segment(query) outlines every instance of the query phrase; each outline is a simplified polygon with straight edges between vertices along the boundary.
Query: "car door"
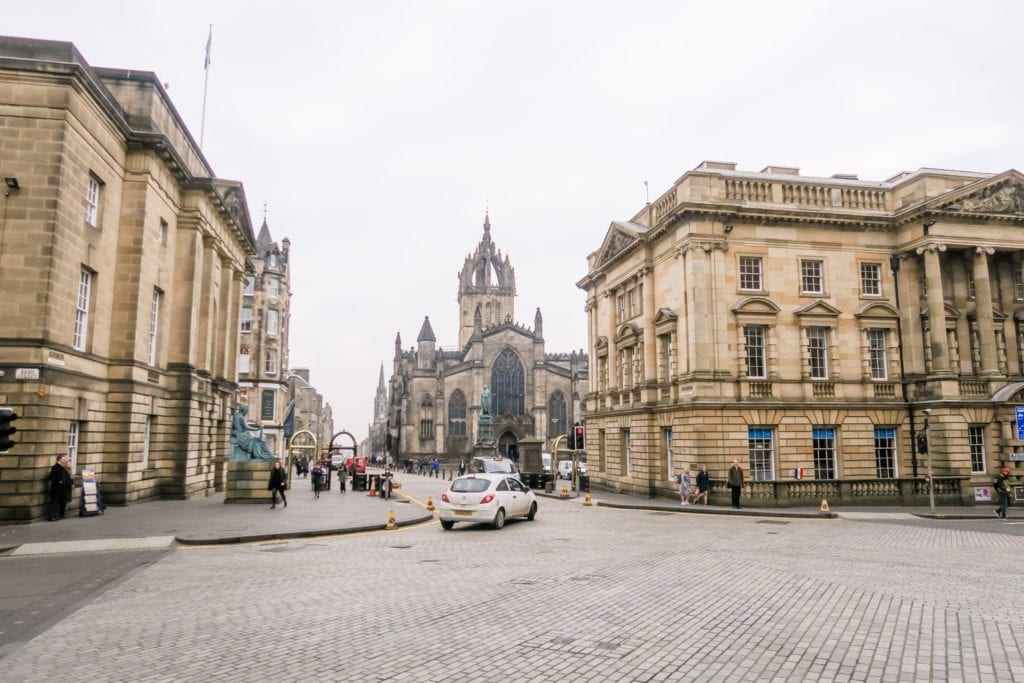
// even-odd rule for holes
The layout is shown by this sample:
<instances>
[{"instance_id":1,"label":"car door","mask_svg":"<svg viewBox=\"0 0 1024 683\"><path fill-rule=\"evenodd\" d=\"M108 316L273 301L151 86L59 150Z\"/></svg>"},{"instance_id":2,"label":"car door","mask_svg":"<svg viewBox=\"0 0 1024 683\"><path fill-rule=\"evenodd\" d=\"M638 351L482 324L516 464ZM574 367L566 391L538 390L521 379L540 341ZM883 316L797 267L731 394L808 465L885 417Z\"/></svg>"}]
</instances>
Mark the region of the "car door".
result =
<instances>
[{"instance_id":1,"label":"car door","mask_svg":"<svg viewBox=\"0 0 1024 683\"><path fill-rule=\"evenodd\" d=\"M513 477L508 477L506 481L509 491L511 501L508 510L508 515L525 515L528 511L528 497L524 487L521 482Z\"/></svg>"}]
</instances>

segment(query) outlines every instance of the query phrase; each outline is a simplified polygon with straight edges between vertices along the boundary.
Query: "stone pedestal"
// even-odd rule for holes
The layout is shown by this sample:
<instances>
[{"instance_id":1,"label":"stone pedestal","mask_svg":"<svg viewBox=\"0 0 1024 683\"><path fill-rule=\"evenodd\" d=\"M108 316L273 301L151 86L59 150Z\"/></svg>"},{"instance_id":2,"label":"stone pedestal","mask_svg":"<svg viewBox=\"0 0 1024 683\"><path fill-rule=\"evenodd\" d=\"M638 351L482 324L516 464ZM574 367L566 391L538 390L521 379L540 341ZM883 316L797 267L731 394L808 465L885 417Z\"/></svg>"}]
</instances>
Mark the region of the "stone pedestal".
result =
<instances>
[{"instance_id":1,"label":"stone pedestal","mask_svg":"<svg viewBox=\"0 0 1024 683\"><path fill-rule=\"evenodd\" d=\"M269 460L258 460L240 461L228 460L227 465L227 474L225 486L225 503L253 503L268 504L272 494L267 487L275 461Z\"/></svg>"}]
</instances>

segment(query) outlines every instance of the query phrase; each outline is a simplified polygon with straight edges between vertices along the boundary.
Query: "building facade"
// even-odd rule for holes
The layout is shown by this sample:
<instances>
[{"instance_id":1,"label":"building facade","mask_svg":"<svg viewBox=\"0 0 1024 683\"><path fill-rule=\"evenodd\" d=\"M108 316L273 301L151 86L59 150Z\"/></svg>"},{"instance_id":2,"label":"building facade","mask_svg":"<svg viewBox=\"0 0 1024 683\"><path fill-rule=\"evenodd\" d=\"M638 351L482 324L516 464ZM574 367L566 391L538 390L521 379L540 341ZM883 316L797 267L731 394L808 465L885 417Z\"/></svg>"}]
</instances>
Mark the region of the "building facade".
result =
<instances>
[{"instance_id":1,"label":"building facade","mask_svg":"<svg viewBox=\"0 0 1024 683\"><path fill-rule=\"evenodd\" d=\"M305 430L314 435L318 449L322 449L330 445L330 440L334 433L333 412L330 404L326 402L323 396L310 382L310 370L306 368L295 368L287 374L288 388L287 405L291 407L286 411L283 428L284 438L289 439L294 433Z\"/></svg>"},{"instance_id":2,"label":"building facade","mask_svg":"<svg viewBox=\"0 0 1024 683\"><path fill-rule=\"evenodd\" d=\"M8 180L0 211L0 284L6 312L0 338L0 397L19 414L15 447L0 456L0 521L40 519L46 503L45 476L58 455L70 454L75 477L86 467L95 471L106 502L116 504L156 497L203 496L221 486L236 388L239 312L248 259L256 247L242 183L216 178L153 72L91 67L71 43L0 37L0 126L4 129L0 174Z\"/></svg>"},{"instance_id":3,"label":"building facade","mask_svg":"<svg viewBox=\"0 0 1024 683\"><path fill-rule=\"evenodd\" d=\"M862 181L848 174L814 179L785 166L744 173L730 163L703 162L629 220L611 223L599 248L588 257L588 274L577 284L587 292L590 351L596 365L587 394L587 441L592 481L618 491L671 493L681 468L706 465L715 482L712 495L723 492L727 468L737 458L747 472L747 502L766 505L807 504L825 498L851 503L928 501L927 467L931 465L936 496L965 503L985 499L995 467L1017 468L1024 437L1017 427L1017 405L1024 405L1024 177L1016 171L992 174L923 169L881 182Z\"/></svg>"},{"instance_id":4,"label":"building facade","mask_svg":"<svg viewBox=\"0 0 1024 683\"><path fill-rule=\"evenodd\" d=\"M580 392L586 389L588 378L588 358L584 352L546 353L541 309L537 308L532 329L515 322L515 272L508 257L502 255L491 238L489 217L485 217L483 237L473 254L467 257L458 278L459 346L453 350L439 347L428 317L423 320L415 347L403 351L400 334L396 337L393 370L389 385L388 421L396 433L391 456L396 459L435 458L455 462L470 455L476 439L484 387L489 387L492 397L491 413L499 452L517 459L519 442L527 437L538 438L548 443L556 436L566 434L573 421L581 417Z\"/></svg>"},{"instance_id":5,"label":"building facade","mask_svg":"<svg viewBox=\"0 0 1024 683\"><path fill-rule=\"evenodd\" d=\"M239 324L238 403L249 405L249 423L254 432L260 433L271 451L280 457L284 456L287 446L284 422L291 408L291 393L288 379L290 312L290 242L286 237L280 245L273 241L265 219L256 240L256 253L250 260L252 271L246 278Z\"/></svg>"}]
</instances>

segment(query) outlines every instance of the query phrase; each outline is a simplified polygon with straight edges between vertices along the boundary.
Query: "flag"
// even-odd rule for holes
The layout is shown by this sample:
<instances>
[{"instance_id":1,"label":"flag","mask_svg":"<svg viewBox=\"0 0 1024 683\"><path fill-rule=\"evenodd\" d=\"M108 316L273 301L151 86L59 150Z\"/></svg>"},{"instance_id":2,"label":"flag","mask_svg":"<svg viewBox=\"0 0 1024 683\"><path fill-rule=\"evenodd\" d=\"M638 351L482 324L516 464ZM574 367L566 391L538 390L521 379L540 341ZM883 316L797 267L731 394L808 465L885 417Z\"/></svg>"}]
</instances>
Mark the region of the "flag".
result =
<instances>
[{"instance_id":1,"label":"flag","mask_svg":"<svg viewBox=\"0 0 1024 683\"><path fill-rule=\"evenodd\" d=\"M210 25L208 37L205 50L204 70L208 70L208 68L211 62L212 31L212 25Z\"/></svg>"},{"instance_id":2,"label":"flag","mask_svg":"<svg viewBox=\"0 0 1024 683\"><path fill-rule=\"evenodd\" d=\"M290 407L288 413L283 422L283 430L285 439L289 439L293 436L295 429L295 407L293 402Z\"/></svg>"}]
</instances>

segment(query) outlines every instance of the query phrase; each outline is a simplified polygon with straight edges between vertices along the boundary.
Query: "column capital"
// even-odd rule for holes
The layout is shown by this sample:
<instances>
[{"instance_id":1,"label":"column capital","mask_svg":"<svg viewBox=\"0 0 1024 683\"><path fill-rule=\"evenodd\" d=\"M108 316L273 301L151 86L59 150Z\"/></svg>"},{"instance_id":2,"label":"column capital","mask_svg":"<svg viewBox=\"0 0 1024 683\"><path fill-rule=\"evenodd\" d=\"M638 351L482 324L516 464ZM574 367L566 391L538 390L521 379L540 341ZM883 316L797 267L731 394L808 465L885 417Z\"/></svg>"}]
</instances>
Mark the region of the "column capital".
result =
<instances>
[{"instance_id":1,"label":"column capital","mask_svg":"<svg viewBox=\"0 0 1024 683\"><path fill-rule=\"evenodd\" d=\"M947 245L943 243L932 242L921 246L916 249L916 253L920 255L926 252L945 252L947 249Z\"/></svg>"},{"instance_id":2,"label":"column capital","mask_svg":"<svg viewBox=\"0 0 1024 683\"><path fill-rule=\"evenodd\" d=\"M995 253L995 249L993 247L977 246L975 249L975 253L978 255L992 255Z\"/></svg>"}]
</instances>

